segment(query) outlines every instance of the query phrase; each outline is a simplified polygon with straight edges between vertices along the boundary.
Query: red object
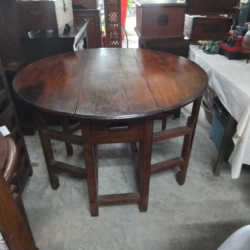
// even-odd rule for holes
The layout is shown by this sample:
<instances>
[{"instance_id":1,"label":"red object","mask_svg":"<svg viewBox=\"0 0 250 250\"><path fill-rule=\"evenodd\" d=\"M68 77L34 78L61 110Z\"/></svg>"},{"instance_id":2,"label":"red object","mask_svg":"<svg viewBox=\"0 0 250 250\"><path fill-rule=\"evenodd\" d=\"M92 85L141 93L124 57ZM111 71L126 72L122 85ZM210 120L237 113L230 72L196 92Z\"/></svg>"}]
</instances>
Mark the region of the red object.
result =
<instances>
[{"instance_id":1,"label":"red object","mask_svg":"<svg viewBox=\"0 0 250 250\"><path fill-rule=\"evenodd\" d=\"M107 42L106 35L102 35L102 47L107 47Z\"/></svg>"},{"instance_id":2,"label":"red object","mask_svg":"<svg viewBox=\"0 0 250 250\"><path fill-rule=\"evenodd\" d=\"M128 0L121 0L121 23L125 29L126 21L126 16L127 8ZM122 31L122 40L124 40L124 35Z\"/></svg>"},{"instance_id":3,"label":"red object","mask_svg":"<svg viewBox=\"0 0 250 250\"><path fill-rule=\"evenodd\" d=\"M232 52L241 52L243 39L243 36L239 36L235 34L231 33L228 33L224 39L223 42L220 43L220 47L227 51Z\"/></svg>"}]
</instances>

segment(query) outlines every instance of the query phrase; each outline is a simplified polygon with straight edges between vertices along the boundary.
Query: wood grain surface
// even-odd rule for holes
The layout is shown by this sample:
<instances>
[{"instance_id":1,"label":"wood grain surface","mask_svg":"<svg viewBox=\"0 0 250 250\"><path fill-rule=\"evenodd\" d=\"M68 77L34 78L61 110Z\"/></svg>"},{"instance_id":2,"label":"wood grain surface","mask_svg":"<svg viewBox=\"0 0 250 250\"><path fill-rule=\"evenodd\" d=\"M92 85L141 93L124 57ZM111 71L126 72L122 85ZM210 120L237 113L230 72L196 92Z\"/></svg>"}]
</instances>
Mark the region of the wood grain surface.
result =
<instances>
[{"instance_id":1,"label":"wood grain surface","mask_svg":"<svg viewBox=\"0 0 250 250\"><path fill-rule=\"evenodd\" d=\"M18 74L14 80L14 88L19 96L29 103L44 111L89 119L124 119L142 117L163 113L185 105L193 101L202 95L207 86L208 80L206 73L196 64L182 57L155 51L140 49L112 49L102 48L62 54L44 59L36 62L26 67Z\"/></svg>"}]
</instances>

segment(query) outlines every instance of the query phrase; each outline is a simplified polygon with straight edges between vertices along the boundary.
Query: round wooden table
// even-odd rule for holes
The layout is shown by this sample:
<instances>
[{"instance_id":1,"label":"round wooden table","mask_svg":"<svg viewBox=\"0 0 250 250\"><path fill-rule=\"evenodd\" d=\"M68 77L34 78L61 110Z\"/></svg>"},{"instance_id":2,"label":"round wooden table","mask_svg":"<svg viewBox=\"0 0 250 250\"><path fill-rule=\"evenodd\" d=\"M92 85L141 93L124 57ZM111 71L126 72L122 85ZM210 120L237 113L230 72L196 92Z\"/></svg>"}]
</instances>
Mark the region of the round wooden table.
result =
<instances>
[{"instance_id":1,"label":"round wooden table","mask_svg":"<svg viewBox=\"0 0 250 250\"><path fill-rule=\"evenodd\" d=\"M177 181L180 185L184 184L198 115L202 96L207 86L208 80L206 73L196 64L184 58L173 55L155 51L139 49L111 49L103 48L66 53L44 59L27 66L14 78L14 89L21 98L35 107L37 111L37 124L49 174L52 188L57 189L60 184L54 170L58 169L84 177L87 173L87 178L91 211L92 216L98 215L98 206L107 205L133 203L139 203L141 211L147 211L150 174L179 166L181 170L178 174ZM139 142L139 164L140 174L139 179L140 187L139 194L119 194L98 196L97 189L98 170L97 163L97 149L95 145L106 143L119 143L128 142L132 143ZM83 146L85 155L86 174L84 169L60 162L54 160L53 153L50 143L50 139L54 139ZM153 121L155 116L184 106L194 101L193 109L186 126L160 132L153 134ZM182 153L180 157L150 166L152 147L151 143L172 138L177 136L185 136ZM63 132L56 131L46 128L38 110L58 115L63 117ZM82 137L71 134L65 117L77 117L81 122Z\"/></svg>"}]
</instances>

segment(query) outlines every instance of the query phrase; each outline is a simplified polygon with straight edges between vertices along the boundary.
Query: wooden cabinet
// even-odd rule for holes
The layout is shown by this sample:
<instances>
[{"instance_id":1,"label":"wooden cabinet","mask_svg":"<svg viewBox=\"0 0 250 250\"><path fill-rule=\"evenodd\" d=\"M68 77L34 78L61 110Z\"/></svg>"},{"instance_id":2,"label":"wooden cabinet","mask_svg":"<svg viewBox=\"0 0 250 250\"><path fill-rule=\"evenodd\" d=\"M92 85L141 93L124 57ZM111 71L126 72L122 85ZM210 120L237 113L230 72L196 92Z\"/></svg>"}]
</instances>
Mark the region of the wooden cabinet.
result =
<instances>
[{"instance_id":1,"label":"wooden cabinet","mask_svg":"<svg viewBox=\"0 0 250 250\"><path fill-rule=\"evenodd\" d=\"M101 30L100 15L100 11L95 9L75 9L73 10L74 14L74 19L75 21L79 20L83 20L87 19L89 21L88 24L87 30L88 38L88 48L98 48L102 47L101 38Z\"/></svg>"},{"instance_id":2,"label":"wooden cabinet","mask_svg":"<svg viewBox=\"0 0 250 250\"><path fill-rule=\"evenodd\" d=\"M64 31L65 25L73 26L73 21L72 0L49 0L51 1L43 0L35 1L19 0L17 3L20 25L25 35L26 35L28 31L35 30L53 30L58 36L62 35Z\"/></svg>"},{"instance_id":3,"label":"wooden cabinet","mask_svg":"<svg viewBox=\"0 0 250 250\"><path fill-rule=\"evenodd\" d=\"M79 50L87 48L87 31L86 33L88 21L86 20L76 20L73 27L68 30L60 37L57 36L56 32L47 30L43 31L36 31L30 32L28 38L23 38L21 41L28 63L32 63L33 62L49 56L55 55L66 52Z\"/></svg>"}]
</instances>

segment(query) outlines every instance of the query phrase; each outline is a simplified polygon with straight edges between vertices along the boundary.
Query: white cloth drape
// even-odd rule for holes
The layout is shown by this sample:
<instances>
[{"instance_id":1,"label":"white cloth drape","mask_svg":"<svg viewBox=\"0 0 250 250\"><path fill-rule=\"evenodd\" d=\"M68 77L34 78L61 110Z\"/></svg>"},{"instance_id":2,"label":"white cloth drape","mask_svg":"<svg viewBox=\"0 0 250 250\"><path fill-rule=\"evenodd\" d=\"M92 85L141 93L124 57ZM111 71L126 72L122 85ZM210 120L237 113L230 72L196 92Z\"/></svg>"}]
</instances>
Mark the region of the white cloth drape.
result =
<instances>
[{"instance_id":1,"label":"white cloth drape","mask_svg":"<svg viewBox=\"0 0 250 250\"><path fill-rule=\"evenodd\" d=\"M235 119L238 122L237 131L233 138L235 145L232 155L230 157L229 161L232 167L232 178L238 178L240 174L241 168L243 163L250 165L250 63L246 65L246 60L228 60L225 56L217 55L210 55L205 53L195 45L190 45L189 59L201 66L206 72L209 78L209 84L214 90L225 107Z\"/></svg>"}]
</instances>

